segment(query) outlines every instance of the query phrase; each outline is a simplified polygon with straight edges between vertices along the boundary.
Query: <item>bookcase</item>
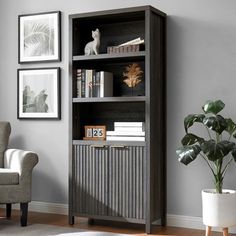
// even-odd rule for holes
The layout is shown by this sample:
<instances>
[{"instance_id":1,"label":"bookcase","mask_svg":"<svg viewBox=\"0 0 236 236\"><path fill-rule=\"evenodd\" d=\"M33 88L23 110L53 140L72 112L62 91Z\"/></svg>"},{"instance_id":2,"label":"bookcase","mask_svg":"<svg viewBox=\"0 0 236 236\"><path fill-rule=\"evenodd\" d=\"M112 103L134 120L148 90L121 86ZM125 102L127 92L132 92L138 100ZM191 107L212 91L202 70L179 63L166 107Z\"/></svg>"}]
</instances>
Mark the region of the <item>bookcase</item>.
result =
<instances>
[{"instance_id":1,"label":"bookcase","mask_svg":"<svg viewBox=\"0 0 236 236\"><path fill-rule=\"evenodd\" d=\"M69 223L73 225L75 216L106 220L145 224L147 233L151 233L151 226L156 223L166 224L166 14L150 6L137 7L89 13L75 14L69 16L70 43L69 48L70 53L69 60L70 69L69 116ZM113 96L107 97L77 97L78 86L77 81L77 70L107 71L113 74ZM105 125L108 132L114 130L114 124L121 123L142 123L145 135L144 141L135 141L123 139L118 141L98 140L83 140L86 125ZM124 82L123 71L133 63L137 63L143 72L141 82L131 90ZM144 39L144 44L139 51L107 53L109 47L121 44L139 37ZM84 48L87 42L91 41L91 31L98 28L101 33L100 51L98 55L84 55Z\"/></svg>"}]
</instances>

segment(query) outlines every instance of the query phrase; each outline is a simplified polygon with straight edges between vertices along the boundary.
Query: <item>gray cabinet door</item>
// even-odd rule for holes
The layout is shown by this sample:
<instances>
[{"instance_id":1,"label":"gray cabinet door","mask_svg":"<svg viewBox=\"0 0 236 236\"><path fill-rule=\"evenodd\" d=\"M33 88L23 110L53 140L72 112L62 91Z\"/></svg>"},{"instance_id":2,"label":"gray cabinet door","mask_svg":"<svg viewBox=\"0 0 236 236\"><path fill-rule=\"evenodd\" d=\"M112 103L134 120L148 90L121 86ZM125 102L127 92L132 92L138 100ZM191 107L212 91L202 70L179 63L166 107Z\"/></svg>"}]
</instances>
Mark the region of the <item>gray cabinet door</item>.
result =
<instances>
[{"instance_id":1,"label":"gray cabinet door","mask_svg":"<svg viewBox=\"0 0 236 236\"><path fill-rule=\"evenodd\" d=\"M74 176L73 178L75 182L74 186L74 201L75 205L74 208L76 212L82 215L107 215L108 211L108 193L107 195L108 187L108 151L109 151L107 146L102 147L89 145L74 145L74 159L75 163Z\"/></svg>"},{"instance_id":2,"label":"gray cabinet door","mask_svg":"<svg viewBox=\"0 0 236 236\"><path fill-rule=\"evenodd\" d=\"M141 219L145 219L145 206L146 198L145 200L146 186L145 182L146 177L146 173L145 148L144 146L110 146L109 157L109 200L108 215L113 216L127 218Z\"/></svg>"}]
</instances>

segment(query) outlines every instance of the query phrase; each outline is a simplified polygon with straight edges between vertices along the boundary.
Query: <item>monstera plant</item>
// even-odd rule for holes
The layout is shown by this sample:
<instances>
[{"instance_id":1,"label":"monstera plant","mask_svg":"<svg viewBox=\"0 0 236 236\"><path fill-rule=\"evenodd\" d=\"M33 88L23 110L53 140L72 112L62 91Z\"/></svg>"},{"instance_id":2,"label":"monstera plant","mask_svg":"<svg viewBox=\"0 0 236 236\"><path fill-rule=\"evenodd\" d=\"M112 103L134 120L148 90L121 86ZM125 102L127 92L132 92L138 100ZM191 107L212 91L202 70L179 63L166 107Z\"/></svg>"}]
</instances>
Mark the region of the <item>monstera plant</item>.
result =
<instances>
[{"instance_id":1,"label":"monstera plant","mask_svg":"<svg viewBox=\"0 0 236 236\"><path fill-rule=\"evenodd\" d=\"M176 150L178 156L178 160L183 164L187 165L193 161L198 157L202 158L206 163L210 169L214 177L214 182L216 193L222 193L223 180L230 164L234 161L236 161L236 143L231 140L236 138L236 125L234 121L230 118L225 118L219 114L223 109L226 105L220 100L215 101L208 101L202 106L203 114L192 114L187 116L184 120L184 126L186 134L181 140L182 146ZM191 132L191 128L195 123L200 123L206 130L206 137L201 137Z\"/></svg>"}]
</instances>

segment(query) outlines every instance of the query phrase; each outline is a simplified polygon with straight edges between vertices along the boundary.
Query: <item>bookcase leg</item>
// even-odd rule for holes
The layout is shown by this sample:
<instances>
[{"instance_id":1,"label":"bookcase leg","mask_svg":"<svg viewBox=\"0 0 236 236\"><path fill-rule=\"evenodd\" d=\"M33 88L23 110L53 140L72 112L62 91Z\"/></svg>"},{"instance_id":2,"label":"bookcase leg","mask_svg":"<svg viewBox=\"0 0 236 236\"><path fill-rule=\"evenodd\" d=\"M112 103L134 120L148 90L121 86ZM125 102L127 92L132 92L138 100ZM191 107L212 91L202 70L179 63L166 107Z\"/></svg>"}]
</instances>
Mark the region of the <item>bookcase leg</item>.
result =
<instances>
[{"instance_id":1,"label":"bookcase leg","mask_svg":"<svg viewBox=\"0 0 236 236\"><path fill-rule=\"evenodd\" d=\"M151 227L152 227L151 223L147 222L146 225L146 229L145 227L146 234L151 234Z\"/></svg>"},{"instance_id":2,"label":"bookcase leg","mask_svg":"<svg viewBox=\"0 0 236 236\"><path fill-rule=\"evenodd\" d=\"M70 225L74 225L74 216L70 215L69 216L69 223Z\"/></svg>"}]
</instances>

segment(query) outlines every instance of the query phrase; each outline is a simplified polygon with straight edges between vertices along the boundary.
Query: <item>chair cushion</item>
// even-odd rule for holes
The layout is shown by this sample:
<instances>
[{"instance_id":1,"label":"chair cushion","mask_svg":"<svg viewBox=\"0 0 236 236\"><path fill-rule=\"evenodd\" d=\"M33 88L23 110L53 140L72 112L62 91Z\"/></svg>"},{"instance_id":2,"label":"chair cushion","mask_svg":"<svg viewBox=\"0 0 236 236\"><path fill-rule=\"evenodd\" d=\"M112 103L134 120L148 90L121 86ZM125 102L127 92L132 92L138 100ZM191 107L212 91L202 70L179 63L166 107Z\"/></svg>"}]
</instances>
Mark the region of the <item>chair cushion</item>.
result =
<instances>
[{"instance_id":1,"label":"chair cushion","mask_svg":"<svg viewBox=\"0 0 236 236\"><path fill-rule=\"evenodd\" d=\"M3 168L4 162L4 153L7 148L8 144L8 142L11 130L10 124L9 122L5 122L1 121L0 124L0 168Z\"/></svg>"},{"instance_id":2,"label":"chair cushion","mask_svg":"<svg viewBox=\"0 0 236 236\"><path fill-rule=\"evenodd\" d=\"M19 173L11 170L12 169L0 168L0 185L15 185L19 184Z\"/></svg>"}]
</instances>

